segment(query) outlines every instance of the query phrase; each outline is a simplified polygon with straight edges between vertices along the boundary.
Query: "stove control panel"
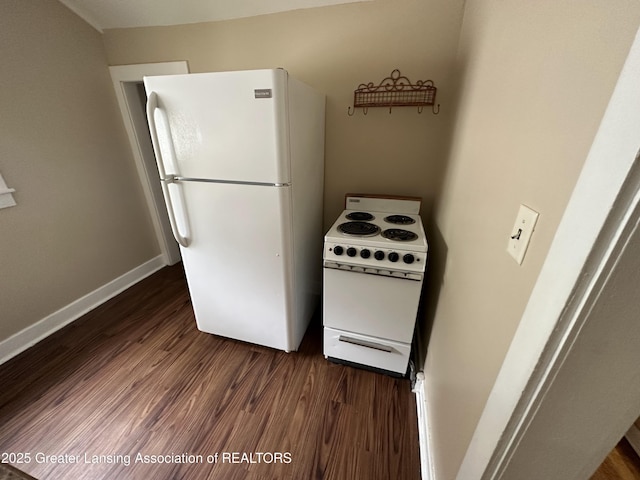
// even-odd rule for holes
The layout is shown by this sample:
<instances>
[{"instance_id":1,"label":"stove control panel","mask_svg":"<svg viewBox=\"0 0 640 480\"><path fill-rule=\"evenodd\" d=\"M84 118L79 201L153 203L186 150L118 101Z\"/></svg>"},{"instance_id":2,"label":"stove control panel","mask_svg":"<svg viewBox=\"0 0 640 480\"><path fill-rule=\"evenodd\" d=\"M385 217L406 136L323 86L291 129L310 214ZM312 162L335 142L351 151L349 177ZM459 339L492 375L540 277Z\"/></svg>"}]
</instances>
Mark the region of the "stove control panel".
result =
<instances>
[{"instance_id":1,"label":"stove control panel","mask_svg":"<svg viewBox=\"0 0 640 480\"><path fill-rule=\"evenodd\" d=\"M414 272L424 272L426 264L426 253L393 249L368 247L364 247L346 244L325 243L324 248L324 260L358 266L400 270Z\"/></svg>"}]
</instances>

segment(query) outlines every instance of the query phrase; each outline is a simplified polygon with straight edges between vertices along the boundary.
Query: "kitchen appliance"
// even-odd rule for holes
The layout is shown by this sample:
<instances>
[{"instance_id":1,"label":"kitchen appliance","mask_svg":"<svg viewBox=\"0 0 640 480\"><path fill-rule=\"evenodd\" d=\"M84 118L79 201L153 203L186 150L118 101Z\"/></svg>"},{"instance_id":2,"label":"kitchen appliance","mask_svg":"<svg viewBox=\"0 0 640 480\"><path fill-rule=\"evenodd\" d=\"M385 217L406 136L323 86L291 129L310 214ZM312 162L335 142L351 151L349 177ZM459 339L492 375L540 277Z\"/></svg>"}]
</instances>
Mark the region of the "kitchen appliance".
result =
<instances>
[{"instance_id":1,"label":"kitchen appliance","mask_svg":"<svg viewBox=\"0 0 640 480\"><path fill-rule=\"evenodd\" d=\"M419 213L421 200L414 197L384 197L360 195L346 195L346 208L326 234L324 242L323 278L323 350L326 358L339 362L359 365L402 376L407 372L412 340L427 261L428 245Z\"/></svg>"},{"instance_id":2,"label":"kitchen appliance","mask_svg":"<svg viewBox=\"0 0 640 480\"><path fill-rule=\"evenodd\" d=\"M179 244L197 325L201 331L287 351L298 348L319 297L321 272L317 259L322 247L322 212L324 149L324 96L279 69L145 77L144 82L148 98L147 115L163 191L174 235Z\"/></svg>"}]
</instances>

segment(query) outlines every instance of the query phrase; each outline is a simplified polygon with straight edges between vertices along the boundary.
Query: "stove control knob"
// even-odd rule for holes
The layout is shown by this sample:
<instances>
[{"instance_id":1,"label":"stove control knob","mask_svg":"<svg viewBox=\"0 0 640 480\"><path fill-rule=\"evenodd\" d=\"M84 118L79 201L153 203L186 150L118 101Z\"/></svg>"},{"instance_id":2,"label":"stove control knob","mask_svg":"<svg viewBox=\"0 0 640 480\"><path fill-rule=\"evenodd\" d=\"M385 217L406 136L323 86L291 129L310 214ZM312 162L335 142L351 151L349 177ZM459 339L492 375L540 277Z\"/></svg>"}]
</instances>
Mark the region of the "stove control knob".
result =
<instances>
[{"instance_id":1,"label":"stove control knob","mask_svg":"<svg viewBox=\"0 0 640 480\"><path fill-rule=\"evenodd\" d=\"M350 257L355 257L357 253L356 249L353 247L349 247L347 250L347 255Z\"/></svg>"},{"instance_id":2,"label":"stove control knob","mask_svg":"<svg viewBox=\"0 0 640 480\"><path fill-rule=\"evenodd\" d=\"M390 261L395 263L396 262L399 260L399 254L395 252L391 252L388 256L388 257Z\"/></svg>"},{"instance_id":3,"label":"stove control knob","mask_svg":"<svg viewBox=\"0 0 640 480\"><path fill-rule=\"evenodd\" d=\"M374 254L374 258L379 261L383 260L385 257L385 253L382 251L376 251Z\"/></svg>"},{"instance_id":4,"label":"stove control knob","mask_svg":"<svg viewBox=\"0 0 640 480\"><path fill-rule=\"evenodd\" d=\"M344 251L343 247L339 246L335 246L333 250L335 255L339 255L338 256L342 255Z\"/></svg>"},{"instance_id":5,"label":"stove control knob","mask_svg":"<svg viewBox=\"0 0 640 480\"><path fill-rule=\"evenodd\" d=\"M408 264L412 264L415 260L415 259L414 255L410 254L405 254L403 257L403 259L404 263Z\"/></svg>"},{"instance_id":6,"label":"stove control knob","mask_svg":"<svg viewBox=\"0 0 640 480\"><path fill-rule=\"evenodd\" d=\"M370 250L366 249L362 249L360 253L360 256L365 259L369 258L371 255L371 254Z\"/></svg>"}]
</instances>

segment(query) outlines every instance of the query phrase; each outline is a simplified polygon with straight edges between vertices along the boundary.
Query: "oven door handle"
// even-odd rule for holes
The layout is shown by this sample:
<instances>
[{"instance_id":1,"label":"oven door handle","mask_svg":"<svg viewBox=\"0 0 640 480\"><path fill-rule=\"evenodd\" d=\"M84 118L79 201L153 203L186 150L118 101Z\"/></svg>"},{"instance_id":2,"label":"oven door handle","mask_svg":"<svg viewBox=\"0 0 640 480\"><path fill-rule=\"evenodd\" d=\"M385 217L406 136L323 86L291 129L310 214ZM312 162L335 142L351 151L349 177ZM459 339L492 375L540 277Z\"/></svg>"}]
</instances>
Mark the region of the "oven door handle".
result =
<instances>
[{"instance_id":1,"label":"oven door handle","mask_svg":"<svg viewBox=\"0 0 640 480\"><path fill-rule=\"evenodd\" d=\"M351 337L340 335L338 339L341 342L348 343L364 347L369 348L388 353L392 353L394 349L388 345L384 345Z\"/></svg>"}]
</instances>

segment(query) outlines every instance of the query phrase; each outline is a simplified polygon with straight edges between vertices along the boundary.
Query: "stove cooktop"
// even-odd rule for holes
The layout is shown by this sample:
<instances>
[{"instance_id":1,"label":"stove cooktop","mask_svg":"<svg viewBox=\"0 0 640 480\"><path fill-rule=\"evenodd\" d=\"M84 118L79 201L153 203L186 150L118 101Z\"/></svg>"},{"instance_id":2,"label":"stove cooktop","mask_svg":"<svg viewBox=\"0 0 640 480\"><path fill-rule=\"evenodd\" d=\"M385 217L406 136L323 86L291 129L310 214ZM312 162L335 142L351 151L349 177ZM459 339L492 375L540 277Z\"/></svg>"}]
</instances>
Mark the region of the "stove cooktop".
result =
<instances>
[{"instance_id":1,"label":"stove cooktop","mask_svg":"<svg viewBox=\"0 0 640 480\"><path fill-rule=\"evenodd\" d=\"M418 214L391 214L387 212L366 212L360 211L354 216L352 211L345 209L325 235L324 250L324 261L326 266L351 269L381 274L396 274L392 272L410 272L401 274L408 279L413 273L420 274L425 271L428 246L421 219ZM369 220L353 220L353 218L363 218L366 216Z\"/></svg>"},{"instance_id":2,"label":"stove cooktop","mask_svg":"<svg viewBox=\"0 0 640 480\"><path fill-rule=\"evenodd\" d=\"M384 212L366 212L358 211L356 217L351 210L344 210L325 235L325 242L330 242L371 247L376 248L396 249L410 251L427 252L427 241L419 215L391 214ZM362 218L365 213L370 216L368 221L358 220L352 218Z\"/></svg>"}]
</instances>

